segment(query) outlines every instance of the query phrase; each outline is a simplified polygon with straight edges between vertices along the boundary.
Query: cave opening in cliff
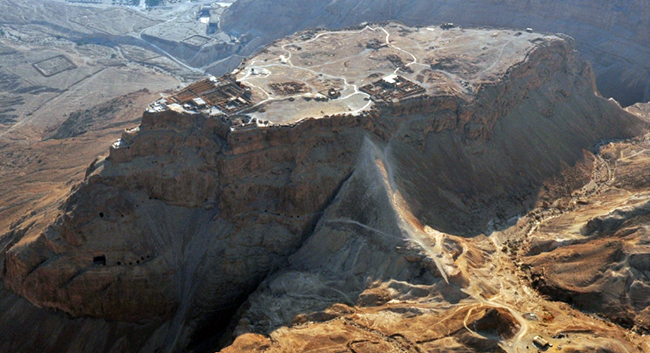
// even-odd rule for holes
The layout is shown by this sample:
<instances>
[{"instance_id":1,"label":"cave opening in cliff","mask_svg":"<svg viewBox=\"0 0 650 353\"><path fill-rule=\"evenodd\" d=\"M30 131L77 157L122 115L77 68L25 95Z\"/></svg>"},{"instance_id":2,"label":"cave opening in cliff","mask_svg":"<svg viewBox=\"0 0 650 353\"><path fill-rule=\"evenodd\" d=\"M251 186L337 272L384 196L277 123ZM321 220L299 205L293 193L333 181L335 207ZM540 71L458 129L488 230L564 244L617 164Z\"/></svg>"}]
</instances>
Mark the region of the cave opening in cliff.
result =
<instances>
[{"instance_id":1,"label":"cave opening in cliff","mask_svg":"<svg viewBox=\"0 0 650 353\"><path fill-rule=\"evenodd\" d=\"M98 265L106 266L107 260L106 262L106 257L105 255L102 255L94 257L93 262L93 264Z\"/></svg>"}]
</instances>

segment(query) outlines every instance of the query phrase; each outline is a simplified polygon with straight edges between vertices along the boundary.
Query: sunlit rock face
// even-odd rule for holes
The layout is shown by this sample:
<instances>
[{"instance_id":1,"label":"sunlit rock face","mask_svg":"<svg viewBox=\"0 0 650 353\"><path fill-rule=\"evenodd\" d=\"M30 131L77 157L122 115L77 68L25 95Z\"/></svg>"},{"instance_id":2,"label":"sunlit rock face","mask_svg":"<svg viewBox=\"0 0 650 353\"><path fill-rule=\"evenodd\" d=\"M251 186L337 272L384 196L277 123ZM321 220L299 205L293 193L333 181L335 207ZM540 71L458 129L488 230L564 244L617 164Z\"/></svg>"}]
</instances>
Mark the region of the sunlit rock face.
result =
<instances>
[{"instance_id":1,"label":"sunlit rock face","mask_svg":"<svg viewBox=\"0 0 650 353\"><path fill-rule=\"evenodd\" d=\"M246 61L234 75L241 84L249 86L254 104L246 113L258 119L252 123L172 103L167 110L145 112L139 129L127 131L107 156L88 167L86 180L72 191L57 220L43 232L27 234L7 248L3 270L4 286L39 306L61 310L74 316L87 316L134 323L163 322L154 344L174 351L195 343L229 322L239 307L229 331L236 334L272 332L285 325L327 320L354 314L354 306L369 308L400 302L391 312L403 319L416 314L407 308L411 302L438 303L445 307L469 301L481 307L480 311L465 306L449 317L457 330L447 337L458 349L486 350L499 348L499 338L522 340L522 313L512 301L517 282L501 287L492 283L492 271L507 266L496 251L498 242L481 234L535 207L548 180L571 167L580 170L567 178L568 190L586 184L594 161L588 150L602 140L636 136L646 124L610 100L597 96L592 68L577 58L570 41L560 36L513 31L413 28L391 23L358 27L342 32L309 31L277 42ZM399 93L395 82L403 79L417 94L379 98L385 92ZM341 97L314 99L327 82L338 85ZM460 328L469 324L493 338L475 340ZM287 94L275 83L304 82L304 90ZM424 305L418 309L431 315L412 324L425 325L442 310ZM383 86L379 93L365 93L368 84ZM445 330L440 327L430 333L431 340ZM268 344L246 334L253 344ZM368 320L378 313L363 309ZM344 345L357 336L353 335L337 343ZM430 341L432 349L445 343Z\"/></svg>"},{"instance_id":2,"label":"sunlit rock face","mask_svg":"<svg viewBox=\"0 0 650 353\"><path fill-rule=\"evenodd\" d=\"M613 97L624 105L650 100L650 67L647 60L650 55L650 35L647 30L650 26L650 5L644 0L620 1L598 0L538 0L528 1L506 0L482 0L478 1L458 0L425 1L355 0L311 2L307 5L297 0L241 0L234 4L224 14L222 27L225 31L237 34L249 33L265 42L284 36L298 30L317 27L338 28L357 25L364 21L399 20L408 25L430 25L451 22L464 26L483 26L525 29L530 27L539 32L564 33L575 38L582 58L590 61L594 67L599 89L604 96Z\"/></svg>"}]
</instances>

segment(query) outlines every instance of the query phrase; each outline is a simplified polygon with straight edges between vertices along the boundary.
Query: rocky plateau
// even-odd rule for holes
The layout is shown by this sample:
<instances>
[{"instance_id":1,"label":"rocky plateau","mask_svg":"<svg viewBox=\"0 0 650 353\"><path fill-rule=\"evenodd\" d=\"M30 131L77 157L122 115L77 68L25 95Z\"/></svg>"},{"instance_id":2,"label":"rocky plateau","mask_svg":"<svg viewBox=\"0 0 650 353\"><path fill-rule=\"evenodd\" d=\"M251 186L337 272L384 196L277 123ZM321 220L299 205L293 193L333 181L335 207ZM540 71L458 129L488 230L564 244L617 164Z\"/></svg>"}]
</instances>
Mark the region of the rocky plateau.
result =
<instances>
[{"instance_id":1,"label":"rocky plateau","mask_svg":"<svg viewBox=\"0 0 650 353\"><path fill-rule=\"evenodd\" d=\"M566 36L506 30L427 27L415 28L394 22L359 26L340 31L308 30L274 42L249 58L232 74L237 84L250 88L250 107L231 115L174 103L143 114L140 125L126 130L108 154L96 158L61 202L52 202L47 218L36 212L14 222L1 238L3 323L21 313L32 320L45 316L33 340L21 340L25 327L7 328L12 338L1 341L0 349L8 351L129 352L403 352L535 352L534 336L541 335L553 343L548 351L591 352L650 352L647 333L650 328L650 263L648 259L648 106L640 104L624 109L614 100L601 97L592 66L576 53L573 40ZM52 135L64 140L93 124L85 111ZM72 330L78 332L75 340L64 340ZM44 343L51 332L57 341Z\"/></svg>"},{"instance_id":2,"label":"rocky plateau","mask_svg":"<svg viewBox=\"0 0 650 353\"><path fill-rule=\"evenodd\" d=\"M528 1L506 0L440 0L434 1L354 0L320 1L306 4L298 0L241 0L232 5L223 15L221 27L225 32L235 35L245 35L250 38L250 43L243 52L255 48L254 43L265 43L304 29L320 27L334 29L357 25L363 22L398 20L410 26L426 26L449 22L464 26L484 26L519 29L532 28L539 32L564 33L574 37L582 59L590 61L593 65L599 89L605 97L613 97L625 106L650 100L650 68L646 59L650 56L650 38L647 29L650 25L650 5L644 0L621 1L599 0L534 0Z\"/></svg>"}]
</instances>

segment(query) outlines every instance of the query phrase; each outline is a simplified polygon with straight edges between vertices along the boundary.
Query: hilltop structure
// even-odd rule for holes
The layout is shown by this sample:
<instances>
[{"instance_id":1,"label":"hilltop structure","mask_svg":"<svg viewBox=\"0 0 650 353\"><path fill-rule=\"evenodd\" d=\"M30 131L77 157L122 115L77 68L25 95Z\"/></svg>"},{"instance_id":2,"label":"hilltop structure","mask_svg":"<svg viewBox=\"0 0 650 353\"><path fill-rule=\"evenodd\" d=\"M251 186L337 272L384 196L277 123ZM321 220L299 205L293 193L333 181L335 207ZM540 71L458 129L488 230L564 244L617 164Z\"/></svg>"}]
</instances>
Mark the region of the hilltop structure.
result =
<instances>
[{"instance_id":1,"label":"hilltop structure","mask_svg":"<svg viewBox=\"0 0 650 353\"><path fill-rule=\"evenodd\" d=\"M576 60L571 43L561 36L503 30L428 27L412 28L390 22L335 31L306 31L270 44L229 75L201 80L149 105L138 128L126 130L107 156L94 161L86 171L86 180L69 196L57 221L40 233L27 235L7 247L3 277L5 287L40 306L57 309L74 316L92 316L116 321L160 323L147 345L176 352L229 331L239 337L234 347L272 347L257 333L293 336L294 329L276 329L294 324L314 329L310 322L331 321L332 326L309 336L333 349L363 351L392 351L392 346L432 348L450 344L460 350L498 350L502 341L510 343L513 351L532 341L527 327L549 330L524 320L517 301L520 280L501 266L509 266L496 240L484 233L534 208L548 180L571 168L590 170L585 152L601 140L638 135L647 126L641 119L622 110L615 102L597 96L590 65ZM508 279L495 284L492 264L496 264ZM588 177L576 172L572 186L580 187ZM442 319L454 321L443 328L430 324ZM284 341L272 349L291 351L291 345ZM477 340L466 326L486 334ZM416 327L399 326L411 317ZM366 330L366 319L379 326Z\"/></svg>"}]
</instances>

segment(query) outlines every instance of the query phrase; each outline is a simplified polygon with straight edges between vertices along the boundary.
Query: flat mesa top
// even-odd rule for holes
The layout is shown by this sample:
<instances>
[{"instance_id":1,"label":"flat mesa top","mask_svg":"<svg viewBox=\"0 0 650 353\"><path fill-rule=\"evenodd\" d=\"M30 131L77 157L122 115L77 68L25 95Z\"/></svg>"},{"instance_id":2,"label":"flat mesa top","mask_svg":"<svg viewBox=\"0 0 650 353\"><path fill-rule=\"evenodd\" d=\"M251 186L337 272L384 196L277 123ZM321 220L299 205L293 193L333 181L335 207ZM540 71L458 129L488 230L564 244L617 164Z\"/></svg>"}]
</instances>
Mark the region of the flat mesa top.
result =
<instances>
[{"instance_id":1,"label":"flat mesa top","mask_svg":"<svg viewBox=\"0 0 650 353\"><path fill-rule=\"evenodd\" d=\"M461 29L449 24L433 27L412 28L395 23L384 25L369 25L359 29L336 31L305 31L275 42L247 60L231 74L218 78L214 77L194 83L168 98L151 104L148 110L155 111L169 109L194 112L202 111L214 115L225 115L232 118L246 113L251 119L237 119L236 126L288 125L303 119L345 114L359 114L377 105L391 106L410 99L426 95L456 97L471 101L483 85L498 82L510 68L524 61L528 53L539 45L561 39L557 36L534 33L530 30L522 31L486 29Z\"/></svg>"},{"instance_id":2,"label":"flat mesa top","mask_svg":"<svg viewBox=\"0 0 650 353\"><path fill-rule=\"evenodd\" d=\"M434 96L461 96L469 100L484 84L499 81L509 68L524 60L527 53L537 45L560 38L526 31L473 29L463 29L450 26L411 28L396 23L383 26L369 25L359 30L302 32L278 41L247 60L236 73L236 79L251 89L256 108L250 115L257 119L277 124L289 124L306 117L321 117L326 115L358 113L368 109L374 104L395 103L403 99L423 94Z\"/></svg>"}]
</instances>

